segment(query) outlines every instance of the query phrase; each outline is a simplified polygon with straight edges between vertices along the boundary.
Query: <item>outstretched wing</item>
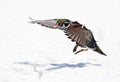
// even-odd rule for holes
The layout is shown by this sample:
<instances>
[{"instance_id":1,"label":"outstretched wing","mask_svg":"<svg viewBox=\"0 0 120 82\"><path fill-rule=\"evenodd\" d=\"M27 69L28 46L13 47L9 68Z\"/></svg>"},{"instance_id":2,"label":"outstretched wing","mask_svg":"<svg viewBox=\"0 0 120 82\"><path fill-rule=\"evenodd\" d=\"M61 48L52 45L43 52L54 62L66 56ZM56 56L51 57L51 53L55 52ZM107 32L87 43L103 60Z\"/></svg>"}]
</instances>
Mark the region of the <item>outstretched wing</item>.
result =
<instances>
[{"instance_id":1,"label":"outstretched wing","mask_svg":"<svg viewBox=\"0 0 120 82\"><path fill-rule=\"evenodd\" d=\"M53 19L45 20L35 20L31 18L29 19L31 19L30 23L34 24L36 24L34 23L39 24L46 27L56 29L54 26L55 26L56 22L57 19Z\"/></svg>"},{"instance_id":2,"label":"outstretched wing","mask_svg":"<svg viewBox=\"0 0 120 82\"><path fill-rule=\"evenodd\" d=\"M82 25L78 24L79 25L71 25L67 30L66 28L65 33L68 37L69 38L73 41L77 43L75 44L77 44L82 47L86 47L87 46L91 48L94 48L96 46L96 42L91 31L86 28L85 25L83 28Z\"/></svg>"}]
</instances>

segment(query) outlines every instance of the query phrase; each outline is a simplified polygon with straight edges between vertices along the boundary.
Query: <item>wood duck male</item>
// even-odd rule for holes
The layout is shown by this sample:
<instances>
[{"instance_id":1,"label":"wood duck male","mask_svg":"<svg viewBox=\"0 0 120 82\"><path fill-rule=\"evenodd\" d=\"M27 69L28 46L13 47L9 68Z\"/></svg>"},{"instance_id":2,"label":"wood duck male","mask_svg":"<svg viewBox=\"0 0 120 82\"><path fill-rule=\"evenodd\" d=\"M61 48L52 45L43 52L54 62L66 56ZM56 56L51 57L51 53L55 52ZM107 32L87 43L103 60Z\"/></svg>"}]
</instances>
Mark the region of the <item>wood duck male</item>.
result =
<instances>
[{"instance_id":1,"label":"wood duck male","mask_svg":"<svg viewBox=\"0 0 120 82\"><path fill-rule=\"evenodd\" d=\"M73 53L74 51L75 53L76 54L83 51L87 51L88 49L92 49L92 50L97 52L101 54L102 55L107 56L99 47L96 42L92 33L92 32L83 25L79 23L76 21L71 21L67 19L56 19L40 20L35 20L31 18L29 19L33 20L29 22L34 24L35 23L42 25L43 26L44 26L55 29L59 29L65 32L65 35L67 35L69 39L70 39L77 44L75 46L73 49ZM78 47L79 46L83 48L83 49L76 51Z\"/></svg>"}]
</instances>

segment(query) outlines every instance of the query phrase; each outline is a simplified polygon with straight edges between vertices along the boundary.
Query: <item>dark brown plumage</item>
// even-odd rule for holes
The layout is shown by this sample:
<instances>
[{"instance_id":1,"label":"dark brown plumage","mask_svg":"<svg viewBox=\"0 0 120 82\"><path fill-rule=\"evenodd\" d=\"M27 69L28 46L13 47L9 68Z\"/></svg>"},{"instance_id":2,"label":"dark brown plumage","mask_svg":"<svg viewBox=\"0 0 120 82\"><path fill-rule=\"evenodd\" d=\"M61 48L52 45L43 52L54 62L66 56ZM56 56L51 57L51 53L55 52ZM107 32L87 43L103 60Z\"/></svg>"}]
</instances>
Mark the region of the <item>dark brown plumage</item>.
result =
<instances>
[{"instance_id":1,"label":"dark brown plumage","mask_svg":"<svg viewBox=\"0 0 120 82\"><path fill-rule=\"evenodd\" d=\"M65 33L68 37L69 38L74 42L76 42L76 45L74 49L73 48L73 52L75 52L77 47L77 46L86 47L87 45L87 47L92 49L97 52L103 55L107 55L105 54L104 54L96 43L96 42L93 35L91 31L89 30L84 26L76 22L76 23L71 24L70 27L65 30ZM86 52L88 50L86 49L85 49ZM82 50L83 51L85 50L84 49ZM78 53L77 51L76 55Z\"/></svg>"}]
</instances>

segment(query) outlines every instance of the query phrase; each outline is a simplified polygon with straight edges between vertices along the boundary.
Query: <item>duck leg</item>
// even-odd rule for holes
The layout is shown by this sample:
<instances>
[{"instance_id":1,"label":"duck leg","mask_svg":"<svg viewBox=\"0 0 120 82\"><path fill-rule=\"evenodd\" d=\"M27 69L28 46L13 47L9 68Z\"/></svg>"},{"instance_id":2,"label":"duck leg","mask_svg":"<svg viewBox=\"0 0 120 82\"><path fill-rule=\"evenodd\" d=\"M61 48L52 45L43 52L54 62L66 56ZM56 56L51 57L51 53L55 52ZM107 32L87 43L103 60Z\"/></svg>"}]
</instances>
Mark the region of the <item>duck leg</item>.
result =
<instances>
[{"instance_id":1,"label":"duck leg","mask_svg":"<svg viewBox=\"0 0 120 82\"><path fill-rule=\"evenodd\" d=\"M77 49L78 45L76 44L73 49L73 51L74 53Z\"/></svg>"},{"instance_id":2,"label":"duck leg","mask_svg":"<svg viewBox=\"0 0 120 82\"><path fill-rule=\"evenodd\" d=\"M74 54L78 54L80 52L84 51L88 51L88 49L82 49L78 51Z\"/></svg>"}]
</instances>

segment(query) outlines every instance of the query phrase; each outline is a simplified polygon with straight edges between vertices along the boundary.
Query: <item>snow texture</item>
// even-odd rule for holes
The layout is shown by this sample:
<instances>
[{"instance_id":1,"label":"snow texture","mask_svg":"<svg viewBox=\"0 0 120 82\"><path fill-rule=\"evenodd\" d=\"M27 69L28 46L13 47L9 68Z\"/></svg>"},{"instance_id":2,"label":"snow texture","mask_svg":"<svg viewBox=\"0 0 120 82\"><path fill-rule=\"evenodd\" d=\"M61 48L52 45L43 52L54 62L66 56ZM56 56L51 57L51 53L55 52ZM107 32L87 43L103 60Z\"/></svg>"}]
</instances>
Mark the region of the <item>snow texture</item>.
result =
<instances>
[{"instance_id":1,"label":"snow texture","mask_svg":"<svg viewBox=\"0 0 120 82\"><path fill-rule=\"evenodd\" d=\"M0 0L0 82L67 82L65 81L72 82L119 82L120 80L120 39L119 35L120 27L120 0ZM36 24L32 24L28 23L30 17L40 20L58 18L67 18L73 21L77 21L82 24L83 24L89 29L91 29L99 46L108 56L104 56L97 53L91 50L86 52L82 52L76 55L72 51L75 44L68 39L67 38L62 31L55 29L50 29Z\"/></svg>"}]
</instances>

